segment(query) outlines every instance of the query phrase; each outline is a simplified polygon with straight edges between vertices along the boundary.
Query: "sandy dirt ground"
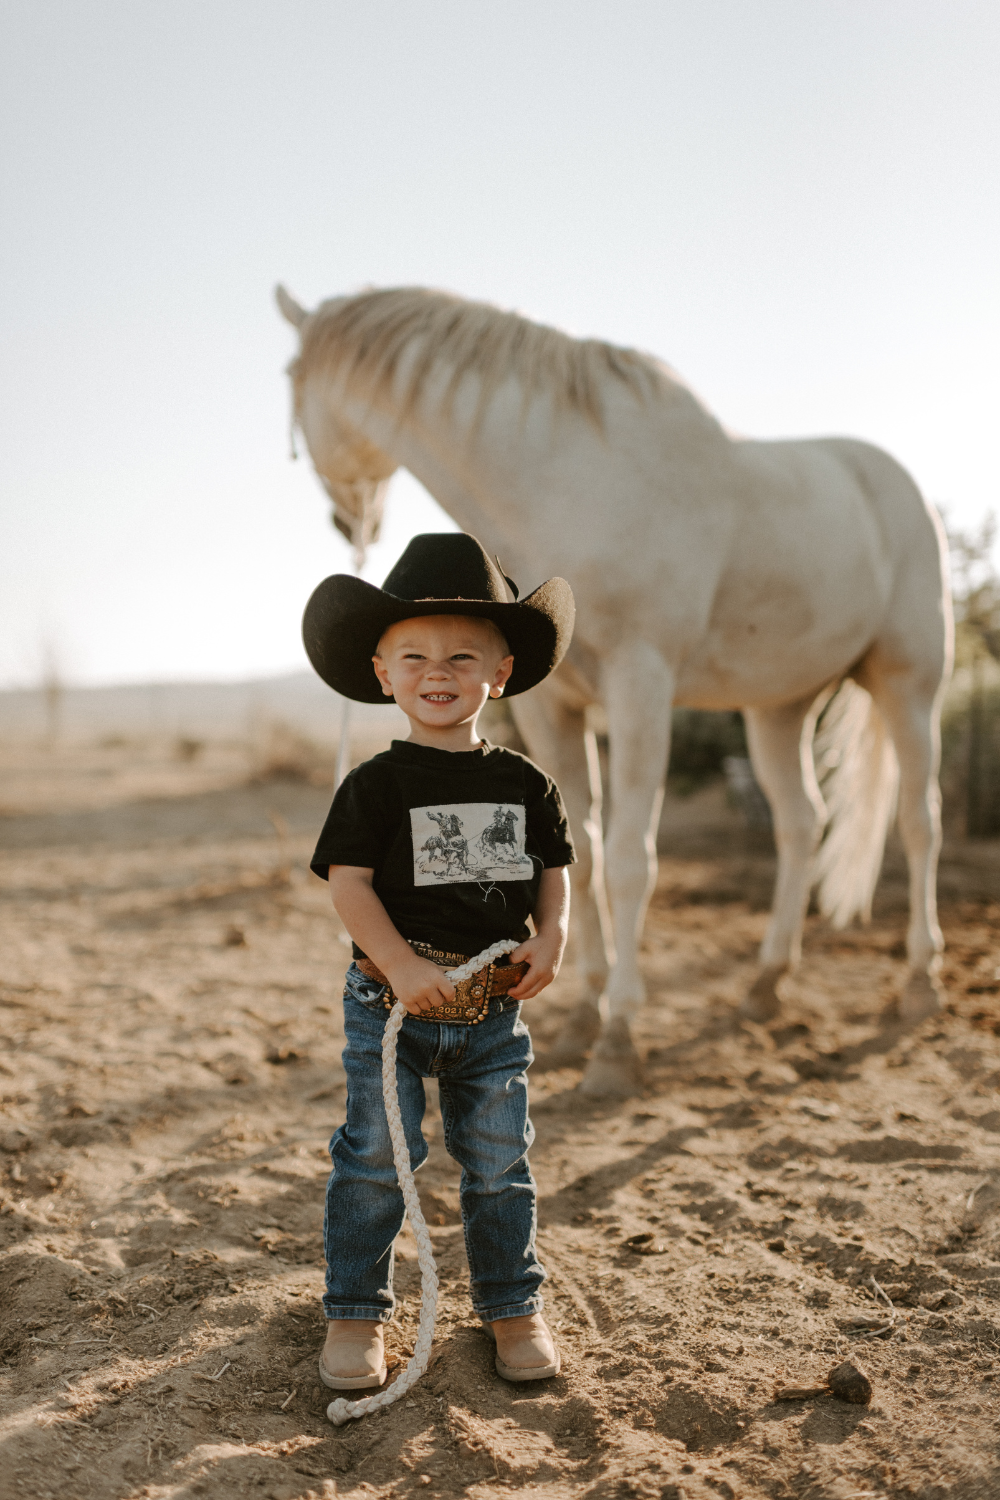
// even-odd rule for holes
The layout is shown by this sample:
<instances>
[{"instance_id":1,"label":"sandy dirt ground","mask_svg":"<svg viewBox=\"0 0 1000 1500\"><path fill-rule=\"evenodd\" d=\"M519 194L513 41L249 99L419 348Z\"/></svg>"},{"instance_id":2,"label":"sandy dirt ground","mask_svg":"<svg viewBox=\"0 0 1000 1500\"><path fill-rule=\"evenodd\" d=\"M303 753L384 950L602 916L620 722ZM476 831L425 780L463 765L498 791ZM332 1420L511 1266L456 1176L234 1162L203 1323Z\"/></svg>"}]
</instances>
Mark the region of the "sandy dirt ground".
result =
<instances>
[{"instance_id":1,"label":"sandy dirt ground","mask_svg":"<svg viewBox=\"0 0 1000 1500\"><path fill-rule=\"evenodd\" d=\"M335 1430L315 1368L323 1335L321 1222L328 1139L342 1112L340 990L347 957L325 891L305 866L330 794L320 786L277 781L251 785L236 751L208 750L187 762L153 746L69 751L4 750L0 870L0 1496L55 1500L173 1497L489 1496L500 1493L693 1500L995 1497L1000 1486L1000 846L950 843L942 873L948 1005L940 1017L907 1031L891 1015L904 967L905 886L898 851L891 849L872 927L836 934L810 917L803 966L785 985L785 1014L766 1029L736 1021L765 921L774 861L765 840L748 835L716 789L667 806L659 880L643 947L649 999L638 1030L648 1076L644 1097L611 1103L581 1099L575 1071L544 1071L544 1049L575 994L570 970L529 1011L540 1059L532 1073L541 1246L549 1314L563 1348L564 1373L535 1387L504 1384L469 1307L455 1170L444 1150L433 1097L427 1115L430 1159L418 1178L443 1281L435 1365L406 1400L375 1417ZM396 1369L415 1335L420 1284L409 1232L398 1244L399 1311L387 1338ZM875 1392L867 1407L831 1397L775 1401L779 1384L819 1386L844 1358L864 1366Z\"/></svg>"}]
</instances>

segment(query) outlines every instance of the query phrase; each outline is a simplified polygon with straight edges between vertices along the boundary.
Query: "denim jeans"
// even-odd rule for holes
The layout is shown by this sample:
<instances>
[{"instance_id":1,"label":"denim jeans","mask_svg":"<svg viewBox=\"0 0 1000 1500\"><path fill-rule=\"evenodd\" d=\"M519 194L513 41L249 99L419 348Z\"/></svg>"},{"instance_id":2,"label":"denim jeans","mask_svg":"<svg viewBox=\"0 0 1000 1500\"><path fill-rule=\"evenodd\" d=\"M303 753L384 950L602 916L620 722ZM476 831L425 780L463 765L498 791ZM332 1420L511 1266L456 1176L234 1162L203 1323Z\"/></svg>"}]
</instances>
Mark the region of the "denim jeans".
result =
<instances>
[{"instance_id":1,"label":"denim jeans","mask_svg":"<svg viewBox=\"0 0 1000 1500\"><path fill-rule=\"evenodd\" d=\"M413 1170L425 1161L428 1149L420 1129L425 1109L424 1077L438 1078L446 1150L462 1167L460 1195L474 1311L488 1322L540 1311L544 1304L539 1289L546 1276L536 1257L536 1190L526 1156L535 1135L528 1116L526 1068L532 1060L530 1037L517 1005L493 998L488 1016L478 1025L444 1024L405 1017L398 1039L397 1079L401 1113ZM352 964L347 975L344 1002L346 1045L343 1056L348 1088L347 1119L330 1140L333 1167L327 1189L324 1230L327 1270L324 1309L327 1319L390 1319L393 1311L393 1245L404 1219L404 1203L397 1181L382 1096L381 1045L387 1016L383 988Z\"/></svg>"}]
</instances>

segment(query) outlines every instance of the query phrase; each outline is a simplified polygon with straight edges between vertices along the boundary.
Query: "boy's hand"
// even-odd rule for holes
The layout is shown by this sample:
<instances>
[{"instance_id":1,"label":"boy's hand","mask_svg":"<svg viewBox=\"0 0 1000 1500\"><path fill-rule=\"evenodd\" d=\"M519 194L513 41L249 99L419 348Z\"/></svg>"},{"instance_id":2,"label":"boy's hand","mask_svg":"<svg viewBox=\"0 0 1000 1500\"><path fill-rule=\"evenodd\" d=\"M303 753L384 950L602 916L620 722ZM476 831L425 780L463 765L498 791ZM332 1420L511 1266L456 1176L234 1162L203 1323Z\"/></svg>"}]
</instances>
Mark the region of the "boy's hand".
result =
<instances>
[{"instance_id":1,"label":"boy's hand","mask_svg":"<svg viewBox=\"0 0 1000 1500\"><path fill-rule=\"evenodd\" d=\"M521 1000L533 998L552 982L559 970L564 942L562 935L557 933L552 937L537 935L530 938L509 954L510 963L528 962L530 967L518 985L508 992L511 998Z\"/></svg>"},{"instance_id":2,"label":"boy's hand","mask_svg":"<svg viewBox=\"0 0 1000 1500\"><path fill-rule=\"evenodd\" d=\"M446 977L444 970L429 960L420 957L410 950L410 958L402 960L385 972L395 997L401 1001L408 1013L415 1015L433 1010L444 1003L455 1001L455 988Z\"/></svg>"},{"instance_id":3,"label":"boy's hand","mask_svg":"<svg viewBox=\"0 0 1000 1500\"><path fill-rule=\"evenodd\" d=\"M532 914L537 934L524 942L509 955L511 963L528 961L528 972L517 986L508 992L516 1000L531 999L552 982L559 970L566 941L569 909L569 872L561 866L542 870L536 907Z\"/></svg>"}]
</instances>

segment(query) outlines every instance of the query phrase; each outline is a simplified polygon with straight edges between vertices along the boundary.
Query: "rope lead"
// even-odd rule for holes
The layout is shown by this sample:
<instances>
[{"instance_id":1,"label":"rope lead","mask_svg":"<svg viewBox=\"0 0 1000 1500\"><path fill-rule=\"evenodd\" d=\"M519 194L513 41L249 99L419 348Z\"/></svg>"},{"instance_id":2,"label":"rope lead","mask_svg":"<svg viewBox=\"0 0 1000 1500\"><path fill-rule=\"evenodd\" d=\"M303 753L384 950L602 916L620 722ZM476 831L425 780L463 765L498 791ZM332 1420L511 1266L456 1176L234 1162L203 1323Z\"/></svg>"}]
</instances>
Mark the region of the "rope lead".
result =
<instances>
[{"instance_id":1,"label":"rope lead","mask_svg":"<svg viewBox=\"0 0 1000 1500\"><path fill-rule=\"evenodd\" d=\"M392 1008L384 1032L382 1047L383 1096L397 1176L404 1200L405 1208L416 1240L421 1278L421 1312L413 1354L405 1369L391 1385L373 1396L353 1401L338 1397L327 1406L327 1418L338 1427L391 1404L407 1393L425 1372L429 1361L435 1324L439 1283L429 1234L416 1191L399 1105L396 1072L396 1055L398 1035L407 1012L398 998ZM517 940L502 940L458 967L445 973L453 984L466 979L488 964L519 946Z\"/></svg>"}]
</instances>

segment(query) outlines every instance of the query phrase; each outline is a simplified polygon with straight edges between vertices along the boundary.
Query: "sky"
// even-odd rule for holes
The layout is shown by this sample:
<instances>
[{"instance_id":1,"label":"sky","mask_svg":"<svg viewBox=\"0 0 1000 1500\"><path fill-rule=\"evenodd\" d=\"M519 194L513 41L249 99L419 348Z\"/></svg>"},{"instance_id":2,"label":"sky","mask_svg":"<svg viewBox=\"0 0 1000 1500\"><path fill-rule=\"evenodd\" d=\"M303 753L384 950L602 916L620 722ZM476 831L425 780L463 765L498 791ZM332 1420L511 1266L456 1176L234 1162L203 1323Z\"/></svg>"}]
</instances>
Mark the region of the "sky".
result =
<instances>
[{"instance_id":1,"label":"sky","mask_svg":"<svg viewBox=\"0 0 1000 1500\"><path fill-rule=\"evenodd\" d=\"M249 677L305 667L298 631L303 604L320 577L352 566L307 459L289 460L287 365L297 341L272 304L279 279L306 305L369 285L426 284L515 308L544 322L651 351L670 362L729 427L757 437L849 432L887 447L959 526L1000 507L1000 89L1000 6L989 0L185 0L1 0L0 9L1 396L0 686L31 685L50 666L71 683ZM393 481L384 536L365 570L378 583L413 532L452 525L405 472Z\"/></svg>"}]
</instances>

